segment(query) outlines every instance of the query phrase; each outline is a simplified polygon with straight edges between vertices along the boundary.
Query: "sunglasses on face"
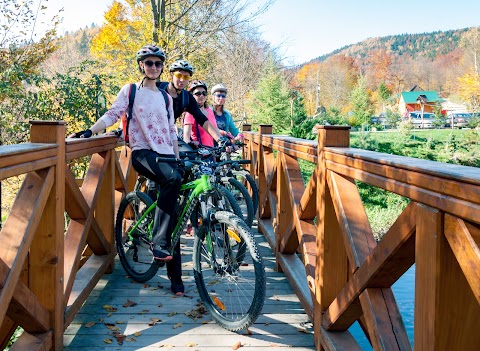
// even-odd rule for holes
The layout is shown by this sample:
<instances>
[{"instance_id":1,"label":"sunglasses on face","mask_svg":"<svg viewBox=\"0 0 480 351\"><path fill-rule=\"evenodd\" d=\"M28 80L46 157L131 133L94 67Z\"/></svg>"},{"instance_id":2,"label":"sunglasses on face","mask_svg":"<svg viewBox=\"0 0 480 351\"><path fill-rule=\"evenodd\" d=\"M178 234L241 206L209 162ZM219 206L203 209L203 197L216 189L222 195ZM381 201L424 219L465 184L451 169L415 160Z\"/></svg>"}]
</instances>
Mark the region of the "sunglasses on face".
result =
<instances>
[{"instance_id":1,"label":"sunglasses on face","mask_svg":"<svg viewBox=\"0 0 480 351\"><path fill-rule=\"evenodd\" d=\"M157 68L163 67L163 62L161 61L155 61L148 60L144 61L144 64L148 67L153 67L155 65L156 69Z\"/></svg>"},{"instance_id":2,"label":"sunglasses on face","mask_svg":"<svg viewBox=\"0 0 480 351\"><path fill-rule=\"evenodd\" d=\"M215 94L216 97L221 98L226 98L226 94Z\"/></svg>"},{"instance_id":3,"label":"sunglasses on face","mask_svg":"<svg viewBox=\"0 0 480 351\"><path fill-rule=\"evenodd\" d=\"M195 96L199 96L204 95L202 96L207 96L207 92L206 91L203 91L199 92L195 92L194 94Z\"/></svg>"},{"instance_id":4,"label":"sunglasses on face","mask_svg":"<svg viewBox=\"0 0 480 351\"><path fill-rule=\"evenodd\" d=\"M188 80L186 81L190 80L191 76L187 74L185 74L185 75L178 72L174 72L173 74L176 78L186 80Z\"/></svg>"}]
</instances>

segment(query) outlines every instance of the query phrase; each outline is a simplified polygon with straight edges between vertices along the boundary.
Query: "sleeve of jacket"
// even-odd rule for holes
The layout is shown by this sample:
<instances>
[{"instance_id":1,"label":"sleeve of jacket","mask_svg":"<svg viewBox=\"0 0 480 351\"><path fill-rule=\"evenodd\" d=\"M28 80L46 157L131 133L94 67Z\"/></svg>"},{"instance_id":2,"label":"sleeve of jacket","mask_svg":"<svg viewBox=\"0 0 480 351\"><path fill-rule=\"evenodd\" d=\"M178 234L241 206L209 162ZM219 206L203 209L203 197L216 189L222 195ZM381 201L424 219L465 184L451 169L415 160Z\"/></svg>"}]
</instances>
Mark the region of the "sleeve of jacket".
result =
<instances>
[{"instance_id":1,"label":"sleeve of jacket","mask_svg":"<svg viewBox=\"0 0 480 351\"><path fill-rule=\"evenodd\" d=\"M233 121L232 117L229 111L225 110L224 109L224 113L226 117L227 123L227 130L235 137L239 134L239 130L238 129L235 125Z\"/></svg>"}]
</instances>

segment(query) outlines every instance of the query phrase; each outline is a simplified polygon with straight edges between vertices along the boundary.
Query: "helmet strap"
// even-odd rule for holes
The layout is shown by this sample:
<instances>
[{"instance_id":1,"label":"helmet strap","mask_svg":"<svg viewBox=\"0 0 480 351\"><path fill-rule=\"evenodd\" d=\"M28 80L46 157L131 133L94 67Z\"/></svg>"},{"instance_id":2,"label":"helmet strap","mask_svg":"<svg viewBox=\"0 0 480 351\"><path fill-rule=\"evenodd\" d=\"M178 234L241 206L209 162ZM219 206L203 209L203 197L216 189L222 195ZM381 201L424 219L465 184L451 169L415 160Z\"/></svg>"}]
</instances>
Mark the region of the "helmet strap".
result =
<instances>
[{"instance_id":1,"label":"helmet strap","mask_svg":"<svg viewBox=\"0 0 480 351\"><path fill-rule=\"evenodd\" d=\"M178 89L173 82L172 80L171 84L173 88L174 88L177 94L177 95L181 94L181 93L183 89Z\"/></svg>"}]
</instances>

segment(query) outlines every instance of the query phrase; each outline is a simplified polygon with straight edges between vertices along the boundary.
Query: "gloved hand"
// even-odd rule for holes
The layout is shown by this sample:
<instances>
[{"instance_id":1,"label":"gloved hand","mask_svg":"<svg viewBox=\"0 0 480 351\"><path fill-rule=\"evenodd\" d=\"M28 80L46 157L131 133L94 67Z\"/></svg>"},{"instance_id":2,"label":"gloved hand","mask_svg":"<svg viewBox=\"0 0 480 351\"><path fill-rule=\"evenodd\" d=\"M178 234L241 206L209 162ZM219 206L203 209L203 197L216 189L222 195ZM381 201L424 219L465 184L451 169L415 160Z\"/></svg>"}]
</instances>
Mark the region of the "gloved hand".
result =
<instances>
[{"instance_id":1,"label":"gloved hand","mask_svg":"<svg viewBox=\"0 0 480 351\"><path fill-rule=\"evenodd\" d=\"M195 150L196 148L197 150L200 144L198 141L194 140L190 141L188 144L191 148Z\"/></svg>"},{"instance_id":2,"label":"gloved hand","mask_svg":"<svg viewBox=\"0 0 480 351\"><path fill-rule=\"evenodd\" d=\"M86 130L78 132L76 132L74 137L77 138L90 138L92 135L93 134L91 130L89 129Z\"/></svg>"},{"instance_id":3,"label":"gloved hand","mask_svg":"<svg viewBox=\"0 0 480 351\"><path fill-rule=\"evenodd\" d=\"M177 167L177 171L180 175L182 178L183 179L185 175L186 170L183 164L178 164Z\"/></svg>"},{"instance_id":4,"label":"gloved hand","mask_svg":"<svg viewBox=\"0 0 480 351\"><path fill-rule=\"evenodd\" d=\"M221 148L225 148L232 145L231 141L226 137L225 136L221 136L217 141L218 146Z\"/></svg>"}]
</instances>

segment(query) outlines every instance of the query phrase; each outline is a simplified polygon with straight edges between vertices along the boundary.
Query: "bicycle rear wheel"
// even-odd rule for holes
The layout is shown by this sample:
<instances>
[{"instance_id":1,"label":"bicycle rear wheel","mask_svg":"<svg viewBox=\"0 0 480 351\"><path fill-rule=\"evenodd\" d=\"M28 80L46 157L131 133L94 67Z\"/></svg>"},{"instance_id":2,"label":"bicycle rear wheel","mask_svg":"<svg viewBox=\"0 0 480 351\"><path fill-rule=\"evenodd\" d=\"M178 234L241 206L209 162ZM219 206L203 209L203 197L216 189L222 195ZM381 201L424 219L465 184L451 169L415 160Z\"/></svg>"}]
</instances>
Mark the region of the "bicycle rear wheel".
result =
<instances>
[{"instance_id":1,"label":"bicycle rear wheel","mask_svg":"<svg viewBox=\"0 0 480 351\"><path fill-rule=\"evenodd\" d=\"M232 170L232 173L234 177L244 185L247 189L252 200L253 204L253 211L254 215L258 210L259 198L258 188L254 179L245 169L240 169L242 170Z\"/></svg>"},{"instance_id":2,"label":"bicycle rear wheel","mask_svg":"<svg viewBox=\"0 0 480 351\"><path fill-rule=\"evenodd\" d=\"M195 239L193 256L195 281L201 298L213 319L227 330L237 331L251 326L258 317L263 307L265 296L266 285L265 270L255 242L249 229L241 219L230 212L219 211L214 214L214 219L201 226Z\"/></svg>"},{"instance_id":3,"label":"bicycle rear wheel","mask_svg":"<svg viewBox=\"0 0 480 351\"><path fill-rule=\"evenodd\" d=\"M149 196L144 193L138 191L136 192L131 192L121 201L117 215L115 229L115 235L116 247L120 261L127 274L133 279L138 282L145 282L154 277L159 268L158 263L154 260L152 252L150 250L150 244L152 241L151 232L148 227L154 220L154 211L152 211L139 223L140 218L153 203ZM127 234L137 223L138 225L131 235Z\"/></svg>"}]
</instances>

